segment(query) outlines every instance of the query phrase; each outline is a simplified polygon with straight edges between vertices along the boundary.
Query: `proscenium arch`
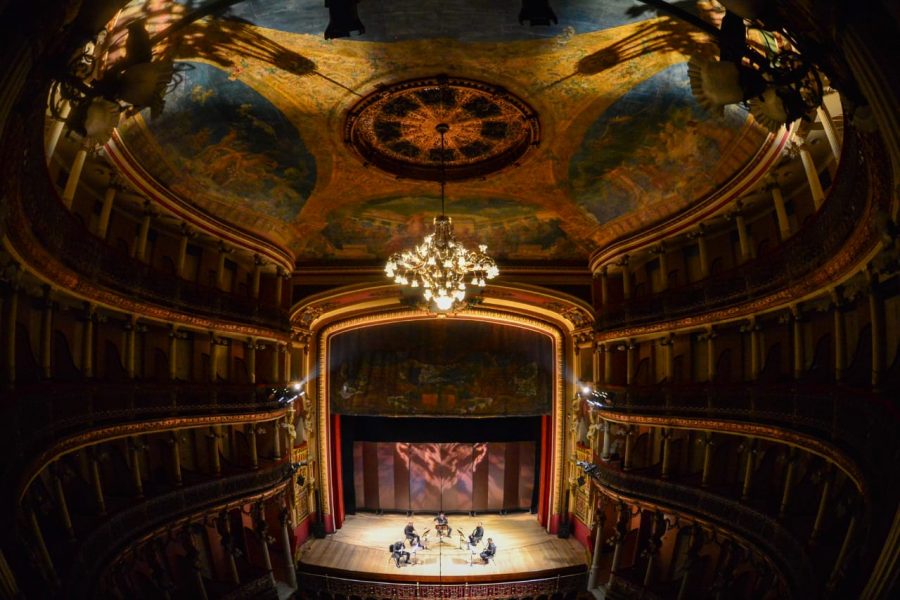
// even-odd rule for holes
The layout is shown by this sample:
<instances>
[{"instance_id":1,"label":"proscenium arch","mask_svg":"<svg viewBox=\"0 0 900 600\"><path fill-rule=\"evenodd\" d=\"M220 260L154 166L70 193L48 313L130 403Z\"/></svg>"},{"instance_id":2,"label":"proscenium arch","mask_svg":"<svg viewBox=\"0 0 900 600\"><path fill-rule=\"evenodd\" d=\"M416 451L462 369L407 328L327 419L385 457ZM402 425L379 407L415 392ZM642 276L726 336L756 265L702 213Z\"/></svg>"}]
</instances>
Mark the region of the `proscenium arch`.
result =
<instances>
[{"instance_id":1,"label":"proscenium arch","mask_svg":"<svg viewBox=\"0 0 900 600\"><path fill-rule=\"evenodd\" d=\"M338 334L357 329L402 322L425 321L444 318L458 320L484 322L534 331L549 338L553 353L552 372L550 471L543 475L550 484L548 502L540 516L548 532L555 532L561 520L565 461L565 399L573 389L572 379L567 372L573 365L574 345L571 336L557 324L522 315L482 309L472 309L453 315L434 314L417 310L405 310L347 318L327 325L315 333L317 352L316 361L318 369L316 392L317 419L316 424L318 439L317 447L322 516L327 530L336 530L335 490L332 489L333 459L331 451L330 410L331 403L328 391L328 351L331 338Z\"/></svg>"}]
</instances>

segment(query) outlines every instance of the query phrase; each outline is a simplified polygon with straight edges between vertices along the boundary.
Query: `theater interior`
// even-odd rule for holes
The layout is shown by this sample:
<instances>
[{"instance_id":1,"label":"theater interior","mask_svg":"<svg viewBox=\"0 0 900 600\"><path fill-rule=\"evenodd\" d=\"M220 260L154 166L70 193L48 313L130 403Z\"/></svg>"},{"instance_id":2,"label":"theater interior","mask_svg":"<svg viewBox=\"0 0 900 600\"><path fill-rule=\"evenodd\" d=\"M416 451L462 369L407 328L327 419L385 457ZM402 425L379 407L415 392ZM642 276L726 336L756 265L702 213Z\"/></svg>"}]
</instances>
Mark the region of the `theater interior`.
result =
<instances>
[{"instance_id":1,"label":"theater interior","mask_svg":"<svg viewBox=\"0 0 900 600\"><path fill-rule=\"evenodd\" d=\"M390 600L410 598L540 600L900 598L900 416L900 66L900 7L889 0L286 0L0 0L0 388L2 475L0 594L5 598Z\"/></svg>"}]
</instances>

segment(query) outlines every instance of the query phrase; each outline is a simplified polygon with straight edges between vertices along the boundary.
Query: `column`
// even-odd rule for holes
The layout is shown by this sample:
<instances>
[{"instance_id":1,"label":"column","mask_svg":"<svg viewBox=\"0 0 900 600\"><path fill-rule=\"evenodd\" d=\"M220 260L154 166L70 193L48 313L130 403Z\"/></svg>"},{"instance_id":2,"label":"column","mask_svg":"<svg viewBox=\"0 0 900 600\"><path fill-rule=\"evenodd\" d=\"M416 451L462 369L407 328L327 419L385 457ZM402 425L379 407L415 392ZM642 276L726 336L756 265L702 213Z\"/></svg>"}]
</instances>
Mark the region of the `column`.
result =
<instances>
[{"instance_id":1,"label":"column","mask_svg":"<svg viewBox=\"0 0 900 600\"><path fill-rule=\"evenodd\" d=\"M715 444L713 438L713 432L706 432L705 437L700 439L704 446L704 454L703 467L701 481L701 487L708 487L710 480L712 461L713 448Z\"/></svg>"},{"instance_id":2,"label":"column","mask_svg":"<svg viewBox=\"0 0 900 600\"><path fill-rule=\"evenodd\" d=\"M175 325L170 325L168 336L169 336L168 357L168 371L169 379L173 381L177 379L177 369L178 365L177 358L177 344L179 337L179 333Z\"/></svg>"},{"instance_id":3,"label":"column","mask_svg":"<svg viewBox=\"0 0 900 600\"><path fill-rule=\"evenodd\" d=\"M636 433L634 426L629 425L626 429L625 434L625 447L622 468L626 471L630 470L632 465L633 438Z\"/></svg>"},{"instance_id":4,"label":"column","mask_svg":"<svg viewBox=\"0 0 900 600\"><path fill-rule=\"evenodd\" d=\"M218 245L218 260L216 274L216 287L221 290L226 291L230 290L224 290L225 280L225 263L227 255L233 251L224 244L221 240Z\"/></svg>"},{"instance_id":5,"label":"column","mask_svg":"<svg viewBox=\"0 0 900 600\"><path fill-rule=\"evenodd\" d=\"M124 326L125 331L124 358L126 372L129 379L135 379L135 348L136 318L134 315L130 315Z\"/></svg>"},{"instance_id":6,"label":"column","mask_svg":"<svg viewBox=\"0 0 900 600\"><path fill-rule=\"evenodd\" d=\"M188 244L191 234L191 233L186 223L182 223L180 228L181 230L181 236L179 242L179 247L176 264L176 272L179 278L185 278L185 268Z\"/></svg>"},{"instance_id":7,"label":"column","mask_svg":"<svg viewBox=\"0 0 900 600\"><path fill-rule=\"evenodd\" d=\"M144 213L140 224L135 252L135 257L142 262L148 262L147 249L148 240L151 221L153 214L149 200L144 203Z\"/></svg>"},{"instance_id":8,"label":"column","mask_svg":"<svg viewBox=\"0 0 900 600\"><path fill-rule=\"evenodd\" d=\"M67 102L62 102L59 111L59 117L54 119L47 137L47 145L45 151L47 165L51 163L57 145L65 126L65 122L71 110L71 105Z\"/></svg>"},{"instance_id":9,"label":"column","mask_svg":"<svg viewBox=\"0 0 900 600\"><path fill-rule=\"evenodd\" d=\"M821 123L833 155L836 161L840 160L841 149L841 145L831 116L827 108L824 103L817 108L817 115Z\"/></svg>"},{"instance_id":10,"label":"column","mask_svg":"<svg viewBox=\"0 0 900 600\"><path fill-rule=\"evenodd\" d=\"M626 340L626 370L627 368L626 377L626 385L632 385L635 373L637 344L632 340Z\"/></svg>"},{"instance_id":11,"label":"column","mask_svg":"<svg viewBox=\"0 0 900 600\"><path fill-rule=\"evenodd\" d=\"M253 470L258 469L259 465L258 459L257 436L256 428L255 424L251 423L246 426L245 433L247 437L249 448L251 467Z\"/></svg>"},{"instance_id":12,"label":"column","mask_svg":"<svg viewBox=\"0 0 900 600\"><path fill-rule=\"evenodd\" d=\"M710 272L709 258L706 237L706 230L704 225L700 224L697 231L688 234L688 237L697 241L699 264L702 278L707 278Z\"/></svg>"},{"instance_id":13,"label":"column","mask_svg":"<svg viewBox=\"0 0 900 600\"><path fill-rule=\"evenodd\" d=\"M656 560L660 549L662 545L662 539L666 532L667 528L667 524L663 513L657 510L654 515L653 522L653 530L647 542L647 550L648 558L643 581L643 585L646 589L650 586L653 580L653 573Z\"/></svg>"},{"instance_id":14,"label":"column","mask_svg":"<svg viewBox=\"0 0 900 600\"><path fill-rule=\"evenodd\" d=\"M93 448L88 448L90 462L92 485L99 515L103 517L106 513L105 499L103 493L101 475L100 470L99 457Z\"/></svg>"},{"instance_id":15,"label":"column","mask_svg":"<svg viewBox=\"0 0 900 600\"><path fill-rule=\"evenodd\" d=\"M282 551L285 561L285 569L288 579L288 584L294 588L298 587L296 576L296 568L293 560L293 556L290 539L289 525L290 523L290 512L288 508L284 506L279 515L279 520L281 525Z\"/></svg>"},{"instance_id":16,"label":"column","mask_svg":"<svg viewBox=\"0 0 900 600\"><path fill-rule=\"evenodd\" d=\"M51 379L53 374L52 371L52 335L53 311L52 288L48 285L44 285L43 290L41 324L40 353L40 360L42 376L45 379Z\"/></svg>"},{"instance_id":17,"label":"column","mask_svg":"<svg viewBox=\"0 0 900 600\"><path fill-rule=\"evenodd\" d=\"M607 343L602 345L603 349L604 373L603 380L605 384L612 384L612 355L615 346L611 343Z\"/></svg>"},{"instance_id":18,"label":"column","mask_svg":"<svg viewBox=\"0 0 900 600\"><path fill-rule=\"evenodd\" d=\"M745 502L749 499L752 483L752 479L755 466L755 457L757 453L755 438L748 437L744 443L745 451L745 462L744 473L741 496L741 501Z\"/></svg>"},{"instance_id":19,"label":"column","mask_svg":"<svg viewBox=\"0 0 900 600\"><path fill-rule=\"evenodd\" d=\"M89 303L85 303L82 324L82 340L81 367L82 375L86 378L93 378L93 372L94 336L94 307Z\"/></svg>"},{"instance_id":20,"label":"column","mask_svg":"<svg viewBox=\"0 0 900 600\"><path fill-rule=\"evenodd\" d=\"M111 216L111 212L113 207L116 194L122 189L121 184L118 180L118 177L114 175L105 191L102 207L97 226L97 236L103 239L106 239Z\"/></svg>"},{"instance_id":21,"label":"column","mask_svg":"<svg viewBox=\"0 0 900 600\"><path fill-rule=\"evenodd\" d=\"M631 516L631 509L625 502L620 501L618 505L618 511L617 520L615 528L614 549L609 580L611 583L619 567L621 560L621 552L623 543L628 533Z\"/></svg>"},{"instance_id":22,"label":"column","mask_svg":"<svg viewBox=\"0 0 900 600\"><path fill-rule=\"evenodd\" d=\"M666 479L670 477L671 459L671 442L673 435L673 430L670 428L662 428L662 451L661 470L660 477Z\"/></svg>"},{"instance_id":23,"label":"column","mask_svg":"<svg viewBox=\"0 0 900 600\"><path fill-rule=\"evenodd\" d=\"M61 198L63 203L67 209L71 209L74 197L80 178L81 173L85 162L88 151L88 146L83 143L76 154L71 167L69 173Z\"/></svg>"},{"instance_id":24,"label":"column","mask_svg":"<svg viewBox=\"0 0 900 600\"><path fill-rule=\"evenodd\" d=\"M276 587L268 544L268 525L265 519L264 506L262 502L258 502L254 505L253 514L253 519L254 531L259 541L265 567L269 575L271 586Z\"/></svg>"},{"instance_id":25,"label":"column","mask_svg":"<svg viewBox=\"0 0 900 600\"><path fill-rule=\"evenodd\" d=\"M66 532L67 536L70 540L75 540L75 534L73 525L67 503L61 475L61 468L58 463L53 463L51 467L51 475L53 483L54 493L58 507L61 521L63 528Z\"/></svg>"},{"instance_id":26,"label":"column","mask_svg":"<svg viewBox=\"0 0 900 600\"><path fill-rule=\"evenodd\" d=\"M664 348L664 361L665 359L664 370L665 378L667 383L671 384L674 379L674 333L670 333L659 342Z\"/></svg>"},{"instance_id":27,"label":"column","mask_svg":"<svg viewBox=\"0 0 900 600\"><path fill-rule=\"evenodd\" d=\"M247 342L245 344L246 358L246 362L248 373L249 382L252 384L256 384L256 352L257 348L256 339L252 338L247 338Z\"/></svg>"},{"instance_id":28,"label":"column","mask_svg":"<svg viewBox=\"0 0 900 600\"><path fill-rule=\"evenodd\" d=\"M603 542L602 536L603 532L604 517L602 513L602 504L597 507L597 522L595 525L596 531L591 563L587 588L588 591L593 590L597 585L597 579L602 546Z\"/></svg>"},{"instance_id":29,"label":"column","mask_svg":"<svg viewBox=\"0 0 900 600\"><path fill-rule=\"evenodd\" d=\"M281 448L281 432L282 428L281 417L272 421L273 431L273 458L277 460L281 458L282 453Z\"/></svg>"},{"instance_id":30,"label":"column","mask_svg":"<svg viewBox=\"0 0 900 600\"><path fill-rule=\"evenodd\" d=\"M180 487L182 484L182 471L180 461L179 431L175 429L167 439L167 441L171 449L170 456L173 481L176 487Z\"/></svg>"},{"instance_id":31,"label":"column","mask_svg":"<svg viewBox=\"0 0 900 600\"><path fill-rule=\"evenodd\" d=\"M601 457L604 460L608 460L610 456L611 443L612 433L612 426L610 422L604 419L603 428L603 439Z\"/></svg>"},{"instance_id":32,"label":"column","mask_svg":"<svg viewBox=\"0 0 900 600\"><path fill-rule=\"evenodd\" d=\"M600 270L601 303L603 307L607 306L609 300L608 275L608 266L604 265Z\"/></svg>"},{"instance_id":33,"label":"column","mask_svg":"<svg viewBox=\"0 0 900 600\"><path fill-rule=\"evenodd\" d=\"M251 291L251 297L255 299L259 298L261 275L263 267L266 263L257 253L254 257L254 265L252 274Z\"/></svg>"},{"instance_id":34,"label":"column","mask_svg":"<svg viewBox=\"0 0 900 600\"><path fill-rule=\"evenodd\" d=\"M219 438L221 437L220 426L212 426L207 436L209 449L210 461L210 467L212 474L217 476L221 475L221 461L219 453Z\"/></svg>"},{"instance_id":35,"label":"column","mask_svg":"<svg viewBox=\"0 0 900 600\"><path fill-rule=\"evenodd\" d=\"M31 524L32 534L35 540L41 557L52 585L57 586L58 580L52 559L45 542L36 511L33 508L29 510L29 519Z\"/></svg>"},{"instance_id":36,"label":"column","mask_svg":"<svg viewBox=\"0 0 900 600\"><path fill-rule=\"evenodd\" d=\"M803 329L802 324L802 316L797 305L790 306L792 321L793 355L793 361L794 379L801 379L805 370Z\"/></svg>"},{"instance_id":37,"label":"column","mask_svg":"<svg viewBox=\"0 0 900 600\"><path fill-rule=\"evenodd\" d=\"M798 146L799 153L808 182L814 203L815 209L818 210L824 201L825 196L821 184L816 167L807 144L803 142Z\"/></svg>"},{"instance_id":38,"label":"column","mask_svg":"<svg viewBox=\"0 0 900 600\"><path fill-rule=\"evenodd\" d=\"M208 596L206 590L202 570L202 561L199 551L193 543L189 529L190 525L185 528L189 530L182 534L183 546L186 552L186 561L193 575L193 592L192 596L198 598L198 600L207 600Z\"/></svg>"},{"instance_id":39,"label":"column","mask_svg":"<svg viewBox=\"0 0 900 600\"><path fill-rule=\"evenodd\" d=\"M628 267L629 261L628 255L624 255L617 264L617 265L621 267L623 286L623 295L625 300L631 299L632 294L632 283L630 271Z\"/></svg>"},{"instance_id":40,"label":"column","mask_svg":"<svg viewBox=\"0 0 900 600\"><path fill-rule=\"evenodd\" d=\"M20 273L18 265L12 262L11 267L13 272L10 277L10 291L7 300L8 305L4 325L6 357L6 381L11 386L15 383L16 375L16 354L15 350L16 338L17 310L19 298L19 283Z\"/></svg>"},{"instance_id":41,"label":"column","mask_svg":"<svg viewBox=\"0 0 900 600\"><path fill-rule=\"evenodd\" d=\"M686 600L689 587L690 576L691 572L699 557L699 552L703 544L703 536L702 529L697 525L693 525L692 528L687 557L683 574L677 597L677 600Z\"/></svg>"},{"instance_id":42,"label":"column","mask_svg":"<svg viewBox=\"0 0 900 600\"><path fill-rule=\"evenodd\" d=\"M854 513L849 523L841 548L837 557L827 585L827 590L833 590L843 574L843 564L849 549L852 540L854 536L858 518Z\"/></svg>"},{"instance_id":43,"label":"column","mask_svg":"<svg viewBox=\"0 0 900 600\"><path fill-rule=\"evenodd\" d=\"M824 477L823 486L813 527L811 533L809 542L811 546L817 542L825 516L829 500L834 474L830 465Z\"/></svg>"},{"instance_id":44,"label":"column","mask_svg":"<svg viewBox=\"0 0 900 600\"><path fill-rule=\"evenodd\" d=\"M867 275L869 282L869 293L868 297L872 338L872 386L880 385L881 376L884 370L884 317L883 302L879 287L879 275L875 270L867 269Z\"/></svg>"},{"instance_id":45,"label":"column","mask_svg":"<svg viewBox=\"0 0 900 600\"><path fill-rule=\"evenodd\" d=\"M282 351L283 345L274 343L272 345L272 362L271 383L275 384L275 383L279 382L279 370L280 352Z\"/></svg>"},{"instance_id":46,"label":"column","mask_svg":"<svg viewBox=\"0 0 900 600\"><path fill-rule=\"evenodd\" d=\"M653 249L652 253L658 257L659 271L659 279L660 291L664 291L668 289L669 285L668 276L668 265L666 249L663 243L661 243Z\"/></svg>"},{"instance_id":47,"label":"column","mask_svg":"<svg viewBox=\"0 0 900 600\"><path fill-rule=\"evenodd\" d=\"M231 529L230 522L227 511L222 511L217 518L217 529L220 535L220 540L227 565L230 582L235 585L240 585L240 580L234 555L235 549Z\"/></svg>"},{"instance_id":48,"label":"column","mask_svg":"<svg viewBox=\"0 0 900 600\"><path fill-rule=\"evenodd\" d=\"M283 369L282 370L282 381L287 382L291 382L291 355L292 347L289 341L288 343L279 346L279 350L281 353Z\"/></svg>"},{"instance_id":49,"label":"column","mask_svg":"<svg viewBox=\"0 0 900 600\"><path fill-rule=\"evenodd\" d=\"M736 210L731 213L734 219L739 238L739 243L741 255L741 263L751 259L753 254L752 242L750 234L747 227L746 220L743 214L743 208L742 203L738 200Z\"/></svg>"},{"instance_id":50,"label":"column","mask_svg":"<svg viewBox=\"0 0 900 600\"><path fill-rule=\"evenodd\" d=\"M788 508L793 490L795 465L797 460L796 450L792 447L789 451L787 459L787 469L783 489L783 493L779 509L779 518L784 518Z\"/></svg>"},{"instance_id":51,"label":"column","mask_svg":"<svg viewBox=\"0 0 900 600\"><path fill-rule=\"evenodd\" d=\"M776 214L777 221L779 229L780 239L785 241L791 234L791 229L781 188L772 180L766 189L771 193Z\"/></svg>"},{"instance_id":52,"label":"column","mask_svg":"<svg viewBox=\"0 0 900 600\"><path fill-rule=\"evenodd\" d=\"M283 268L279 266L276 270L275 291L275 301L276 305L280 307L283 306L283 282L287 275Z\"/></svg>"},{"instance_id":53,"label":"column","mask_svg":"<svg viewBox=\"0 0 900 600\"><path fill-rule=\"evenodd\" d=\"M712 383L715 382L717 373L716 368L716 349L715 340L717 336L714 326L710 326L707 331L706 335L707 347L707 362L708 382Z\"/></svg>"},{"instance_id":54,"label":"column","mask_svg":"<svg viewBox=\"0 0 900 600\"><path fill-rule=\"evenodd\" d=\"M143 498L143 485L140 460L140 455L144 448L138 437L131 437L128 441L128 448L130 457L135 495L139 498Z\"/></svg>"},{"instance_id":55,"label":"column","mask_svg":"<svg viewBox=\"0 0 900 600\"><path fill-rule=\"evenodd\" d=\"M846 367L846 345L845 318L843 309L845 304L840 288L834 288L831 292L833 316L834 340L835 345L834 350L834 374L836 383L842 381Z\"/></svg>"},{"instance_id":56,"label":"column","mask_svg":"<svg viewBox=\"0 0 900 600\"><path fill-rule=\"evenodd\" d=\"M758 380L761 368L760 365L761 351L759 342L760 332L760 327L757 322L755 316L751 316L749 322L748 327L750 338L750 366L751 380L754 381Z\"/></svg>"},{"instance_id":57,"label":"column","mask_svg":"<svg viewBox=\"0 0 900 600\"><path fill-rule=\"evenodd\" d=\"M210 332L209 352L208 379L210 383L215 383L217 380L217 368L219 349L219 341L215 336L215 332Z\"/></svg>"}]
</instances>

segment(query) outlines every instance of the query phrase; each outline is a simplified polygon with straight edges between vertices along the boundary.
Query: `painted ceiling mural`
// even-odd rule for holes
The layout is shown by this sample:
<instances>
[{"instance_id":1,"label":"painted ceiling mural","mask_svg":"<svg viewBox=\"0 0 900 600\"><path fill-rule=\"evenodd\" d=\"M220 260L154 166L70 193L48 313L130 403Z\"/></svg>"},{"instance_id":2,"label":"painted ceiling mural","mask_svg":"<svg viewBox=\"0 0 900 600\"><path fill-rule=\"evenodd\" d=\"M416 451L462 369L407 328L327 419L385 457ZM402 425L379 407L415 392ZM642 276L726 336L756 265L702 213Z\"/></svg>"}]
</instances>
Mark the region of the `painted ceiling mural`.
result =
<instances>
[{"instance_id":1,"label":"painted ceiling mural","mask_svg":"<svg viewBox=\"0 0 900 600\"><path fill-rule=\"evenodd\" d=\"M367 30L360 36L325 41L328 11L320 0L247 0L233 6L226 17L195 23L165 45L183 67L160 116L139 115L120 127L120 143L155 183L197 207L290 248L299 263L370 264L421 239L439 209L437 183L399 177L368 164L345 142L345 124L352 108L383 86L444 73L503 88L532 107L540 123L540 143L507 169L447 184L447 209L461 240L488 243L490 253L503 261L585 263L591 251L621 236L669 217L703 198L749 163L768 137L746 112L732 107L722 116L708 115L693 101L684 64L690 55L714 50L702 35L631 0L554 0L559 26L531 27L517 23L520 1L430 0L360 1L358 13ZM172 0L147 0L131 4L120 16L117 27L125 27L128 18L146 18L149 31L158 32L185 10ZM710 6L698 1L699 14Z\"/></svg>"}]
</instances>

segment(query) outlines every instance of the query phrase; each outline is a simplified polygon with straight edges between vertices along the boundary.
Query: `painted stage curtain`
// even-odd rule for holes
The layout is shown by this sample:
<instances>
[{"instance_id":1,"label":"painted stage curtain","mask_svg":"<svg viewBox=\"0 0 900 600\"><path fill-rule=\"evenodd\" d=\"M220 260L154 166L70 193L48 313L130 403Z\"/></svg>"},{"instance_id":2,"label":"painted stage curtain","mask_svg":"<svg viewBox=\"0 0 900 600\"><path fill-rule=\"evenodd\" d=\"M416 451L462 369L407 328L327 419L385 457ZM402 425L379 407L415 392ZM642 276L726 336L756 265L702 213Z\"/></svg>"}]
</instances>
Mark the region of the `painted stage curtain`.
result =
<instances>
[{"instance_id":1,"label":"painted stage curtain","mask_svg":"<svg viewBox=\"0 0 900 600\"><path fill-rule=\"evenodd\" d=\"M531 507L535 476L535 442L448 443L357 442L353 445L354 487L357 509L393 511L436 512L440 510L455 512L488 512L506 510L526 510Z\"/></svg>"},{"instance_id":2,"label":"painted stage curtain","mask_svg":"<svg viewBox=\"0 0 900 600\"><path fill-rule=\"evenodd\" d=\"M553 384L553 349L550 337L530 330L502 324L447 320L397 323L363 328L340 333L330 340L328 349L329 395L332 412L346 415L511 416L530 416L550 413Z\"/></svg>"}]
</instances>

